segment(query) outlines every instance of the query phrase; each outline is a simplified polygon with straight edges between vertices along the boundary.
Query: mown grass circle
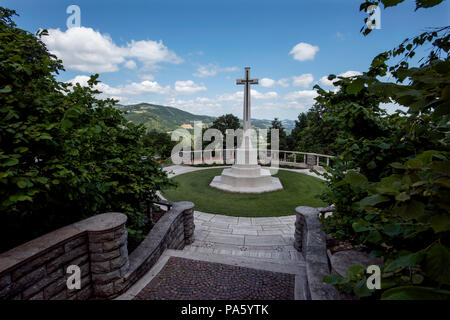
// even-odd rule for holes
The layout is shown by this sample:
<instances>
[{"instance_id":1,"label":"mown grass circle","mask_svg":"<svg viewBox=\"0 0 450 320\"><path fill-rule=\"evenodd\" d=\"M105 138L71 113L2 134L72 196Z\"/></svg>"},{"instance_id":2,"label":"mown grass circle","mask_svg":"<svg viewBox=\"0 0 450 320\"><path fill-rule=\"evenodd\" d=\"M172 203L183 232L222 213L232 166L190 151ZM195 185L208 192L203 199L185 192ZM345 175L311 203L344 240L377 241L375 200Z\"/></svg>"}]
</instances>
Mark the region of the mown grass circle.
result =
<instances>
[{"instance_id":1,"label":"mown grass circle","mask_svg":"<svg viewBox=\"0 0 450 320\"><path fill-rule=\"evenodd\" d=\"M283 190L276 191L260 194L243 194L226 192L210 187L209 184L215 176L220 175L224 168L215 168L211 169L200 170L179 175L173 178L179 186L173 189L164 190L162 193L165 198L172 201L192 201L195 205L195 210L205 212L232 216L253 217L266 217L290 215L295 214L295 208L298 206L308 206L317 207L326 206L326 204L318 198L326 184L320 179L305 174L283 170L279 170L275 177L279 178L284 188Z\"/></svg>"}]
</instances>

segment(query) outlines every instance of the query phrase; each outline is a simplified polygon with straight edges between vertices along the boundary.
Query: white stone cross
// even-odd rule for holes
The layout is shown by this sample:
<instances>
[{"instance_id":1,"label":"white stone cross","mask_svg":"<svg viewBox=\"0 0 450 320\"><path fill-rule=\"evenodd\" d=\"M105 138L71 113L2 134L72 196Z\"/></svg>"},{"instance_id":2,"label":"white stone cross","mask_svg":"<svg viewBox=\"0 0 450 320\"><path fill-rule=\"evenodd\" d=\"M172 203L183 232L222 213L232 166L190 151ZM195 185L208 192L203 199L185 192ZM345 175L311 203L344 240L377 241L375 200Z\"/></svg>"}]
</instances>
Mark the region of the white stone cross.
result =
<instances>
[{"instance_id":1,"label":"white stone cross","mask_svg":"<svg viewBox=\"0 0 450 320\"><path fill-rule=\"evenodd\" d=\"M237 79L236 82L237 85L245 85L244 92L244 100L243 121L243 127L244 131L251 128L251 122L250 124L251 119L250 106L250 85L254 84L258 84L258 79L250 79L250 67L245 67L245 78L243 79Z\"/></svg>"}]
</instances>

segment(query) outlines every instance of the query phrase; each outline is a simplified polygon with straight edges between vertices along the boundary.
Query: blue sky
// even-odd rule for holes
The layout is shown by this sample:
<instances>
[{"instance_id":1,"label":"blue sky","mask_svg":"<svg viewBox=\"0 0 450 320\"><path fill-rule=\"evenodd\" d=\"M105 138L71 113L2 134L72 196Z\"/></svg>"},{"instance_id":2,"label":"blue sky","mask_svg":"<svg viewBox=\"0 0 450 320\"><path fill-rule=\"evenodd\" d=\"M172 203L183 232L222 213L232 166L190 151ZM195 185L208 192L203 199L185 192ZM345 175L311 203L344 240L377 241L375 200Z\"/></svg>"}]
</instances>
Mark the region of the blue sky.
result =
<instances>
[{"instance_id":1,"label":"blue sky","mask_svg":"<svg viewBox=\"0 0 450 320\"><path fill-rule=\"evenodd\" d=\"M252 77L260 78L260 85L253 86L252 105L252 117L262 119L295 119L300 112L305 111L312 105L314 96L312 88L317 83L326 88L332 88L324 78L330 73L351 75L367 70L372 58L380 52L393 48L405 39L432 27L447 25L450 20L448 1L434 8L415 11L414 1L408 0L396 7L381 10L381 28L364 37L359 31L367 14L359 11L360 0L317 0L313 1L255 0L169 0L125 1L5 0L0 5L16 10L21 16L15 19L18 26L33 33L40 28L50 29L50 36L45 41L50 50L62 59L67 71L59 76L59 80L84 83L90 74L99 72L102 85L98 88L104 91L103 96L117 97L124 104L147 102L173 106L193 113L217 116L230 112L242 118L242 86L235 86L235 79L242 77L245 65L251 67ZM73 3L81 8L81 27L68 30L66 8Z\"/></svg>"}]
</instances>

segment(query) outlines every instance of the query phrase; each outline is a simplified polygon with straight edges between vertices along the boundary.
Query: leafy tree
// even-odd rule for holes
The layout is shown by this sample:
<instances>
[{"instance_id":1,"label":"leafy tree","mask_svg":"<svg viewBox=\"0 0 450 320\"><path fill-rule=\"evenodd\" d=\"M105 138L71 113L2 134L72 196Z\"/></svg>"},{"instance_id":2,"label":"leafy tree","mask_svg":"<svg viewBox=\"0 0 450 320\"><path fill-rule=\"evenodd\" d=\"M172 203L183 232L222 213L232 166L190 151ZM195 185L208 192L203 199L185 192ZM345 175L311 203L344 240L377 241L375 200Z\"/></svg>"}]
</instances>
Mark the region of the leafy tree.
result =
<instances>
[{"instance_id":1,"label":"leafy tree","mask_svg":"<svg viewBox=\"0 0 450 320\"><path fill-rule=\"evenodd\" d=\"M240 128L240 125L239 118L235 116L232 114L226 114L219 117L214 120L212 126L211 124L211 128L214 128L220 131L223 135L225 138L226 131L227 129L231 129L236 130Z\"/></svg>"},{"instance_id":2,"label":"leafy tree","mask_svg":"<svg viewBox=\"0 0 450 320\"><path fill-rule=\"evenodd\" d=\"M324 119L323 114L325 109L320 102L316 102L312 108L306 113L301 113L299 116L299 121L296 121L296 126L288 138L289 140L290 150L294 150L299 151L333 155L343 150L334 142L339 134L339 131L334 122L330 119Z\"/></svg>"},{"instance_id":3,"label":"leafy tree","mask_svg":"<svg viewBox=\"0 0 450 320\"><path fill-rule=\"evenodd\" d=\"M232 114L225 114L215 119L211 127L218 130L222 133L223 137L223 148L225 149L227 148L226 143L226 130L229 129L236 130L240 128L241 127L240 125L239 118L235 116ZM237 138L235 135L234 140L234 146L237 147ZM203 148L205 148L211 142L207 141L209 142L204 142Z\"/></svg>"},{"instance_id":4,"label":"leafy tree","mask_svg":"<svg viewBox=\"0 0 450 320\"><path fill-rule=\"evenodd\" d=\"M328 187L322 199L337 205L333 216L322 220L326 232L338 238L350 240L356 244L362 244L366 250L384 259L382 271L382 290L371 292L363 284L366 271L362 268L352 267L345 278L330 275L325 280L343 290L361 297L372 296L388 299L450 299L450 280L448 270L450 258L450 162L449 133L448 129L450 88L449 27L443 27L406 40L401 45L374 58L369 70L360 76L339 79L334 84L340 88L337 92L327 92L318 87L318 100L325 108L324 118L336 123L341 133L335 142L345 150L339 156L334 168L328 168ZM408 108L407 112L398 111L390 116L378 106L384 102L393 102ZM422 57L420 66L410 66L410 59L415 56L416 49L425 45L430 47L428 57ZM388 71L397 82L382 82ZM424 7L441 1L420 1ZM393 5L402 1L389 1ZM400 60L395 64L389 64L394 60ZM388 1L381 1L387 6ZM336 78L332 74L329 79Z\"/></svg>"},{"instance_id":5,"label":"leafy tree","mask_svg":"<svg viewBox=\"0 0 450 320\"><path fill-rule=\"evenodd\" d=\"M307 114L302 112L298 116L298 120L295 120L295 126L288 137L288 145L289 150L298 150L298 141L300 138L303 131L307 126Z\"/></svg>"},{"instance_id":6,"label":"leafy tree","mask_svg":"<svg viewBox=\"0 0 450 320\"><path fill-rule=\"evenodd\" d=\"M157 163L152 160L153 150L144 146L143 139L145 128L128 123L114 106L115 100L100 100L94 96L100 92L93 89L99 75L92 76L88 87L72 86L57 81L54 76L63 69L62 62L49 53L40 38L46 35L46 31L40 32L37 37L17 27L12 19L16 12L0 7L0 204L2 231L0 235L0 251L5 250L56 228L92 215L105 212L119 211L128 215L128 227L131 241L141 238L145 220L141 200L146 195L169 185L170 181Z\"/></svg>"},{"instance_id":7,"label":"leafy tree","mask_svg":"<svg viewBox=\"0 0 450 320\"><path fill-rule=\"evenodd\" d=\"M283 126L281 121L276 118L272 121L270 129L268 131L268 143L270 146L271 140L271 131L272 129L276 129L278 130L279 142L279 150L288 150L289 146L288 144L288 140L286 132Z\"/></svg>"},{"instance_id":8,"label":"leafy tree","mask_svg":"<svg viewBox=\"0 0 450 320\"><path fill-rule=\"evenodd\" d=\"M171 140L171 136L169 134L154 129L149 131L145 134L144 141L144 145L147 147L151 147L155 152L158 155L164 159L171 157L171 152L173 148L177 142Z\"/></svg>"}]
</instances>

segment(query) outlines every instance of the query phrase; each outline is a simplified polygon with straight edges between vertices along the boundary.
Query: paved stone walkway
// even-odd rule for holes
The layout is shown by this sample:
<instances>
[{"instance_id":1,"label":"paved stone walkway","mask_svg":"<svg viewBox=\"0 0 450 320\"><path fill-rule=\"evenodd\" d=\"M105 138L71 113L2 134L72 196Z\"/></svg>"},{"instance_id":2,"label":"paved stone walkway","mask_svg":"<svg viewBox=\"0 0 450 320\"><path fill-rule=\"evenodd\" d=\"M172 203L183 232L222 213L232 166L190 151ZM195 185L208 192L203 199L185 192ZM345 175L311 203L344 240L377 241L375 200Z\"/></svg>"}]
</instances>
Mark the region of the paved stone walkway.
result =
<instances>
[{"instance_id":1,"label":"paved stone walkway","mask_svg":"<svg viewBox=\"0 0 450 320\"><path fill-rule=\"evenodd\" d=\"M152 280L134 299L139 300L294 300L294 275L283 273L278 273L222 264L182 258L171 257L161 271Z\"/></svg>"},{"instance_id":2,"label":"paved stone walkway","mask_svg":"<svg viewBox=\"0 0 450 320\"><path fill-rule=\"evenodd\" d=\"M234 217L194 211L195 231L195 240L193 244L187 246L182 250L166 250L157 263L147 274L124 294L118 299L130 299L144 297L144 293L140 297L139 292L157 292L156 289L143 289L161 272L165 273L165 266L172 257L186 258L204 262L205 266L210 263L239 267L256 270L248 272L265 271L294 276L294 299L306 299L307 286L305 262L303 256L295 250L293 246L295 226L295 215L279 217L256 218ZM171 177L192 171L210 169L211 167L200 168L183 166L171 166L165 168ZM301 169L281 169L313 175L309 170ZM146 297L155 297L150 293ZM222 270L229 270L222 266Z\"/></svg>"}]
</instances>

